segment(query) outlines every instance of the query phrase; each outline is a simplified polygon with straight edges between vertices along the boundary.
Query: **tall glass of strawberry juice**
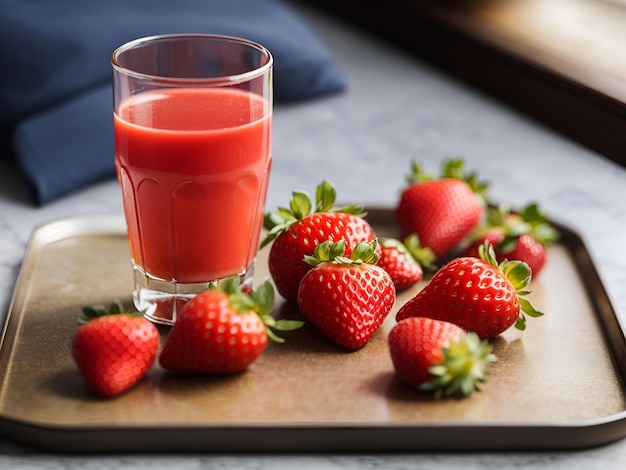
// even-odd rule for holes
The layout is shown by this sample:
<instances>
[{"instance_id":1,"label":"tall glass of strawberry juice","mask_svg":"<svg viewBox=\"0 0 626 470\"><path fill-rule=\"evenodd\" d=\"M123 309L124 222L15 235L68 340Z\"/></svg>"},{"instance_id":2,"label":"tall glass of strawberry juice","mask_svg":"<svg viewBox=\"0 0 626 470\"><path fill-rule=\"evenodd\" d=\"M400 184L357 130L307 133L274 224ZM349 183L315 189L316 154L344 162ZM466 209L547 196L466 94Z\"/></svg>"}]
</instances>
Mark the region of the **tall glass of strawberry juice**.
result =
<instances>
[{"instance_id":1,"label":"tall glass of strawberry juice","mask_svg":"<svg viewBox=\"0 0 626 470\"><path fill-rule=\"evenodd\" d=\"M114 104L115 164L122 193L134 280L133 298L136 308L157 323L174 324L178 309L191 297L221 279L237 275L243 284L251 282L253 266L258 247L271 162L272 80L272 56L263 46L244 39L223 36L190 34L186 35L164 35L138 39L119 47L112 55Z\"/></svg>"}]
</instances>

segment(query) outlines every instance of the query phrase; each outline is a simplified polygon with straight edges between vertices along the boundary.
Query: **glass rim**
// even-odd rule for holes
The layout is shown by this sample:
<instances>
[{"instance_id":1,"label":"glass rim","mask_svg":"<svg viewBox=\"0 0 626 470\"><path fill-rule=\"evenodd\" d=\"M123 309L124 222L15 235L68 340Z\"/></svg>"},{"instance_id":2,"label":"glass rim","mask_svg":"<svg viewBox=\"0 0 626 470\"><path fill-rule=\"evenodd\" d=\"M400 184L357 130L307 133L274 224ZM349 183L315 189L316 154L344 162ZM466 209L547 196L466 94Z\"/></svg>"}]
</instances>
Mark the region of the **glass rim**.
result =
<instances>
[{"instance_id":1,"label":"glass rim","mask_svg":"<svg viewBox=\"0 0 626 470\"><path fill-rule=\"evenodd\" d=\"M127 42L115 49L111 56L111 64L116 71L136 78L149 80L157 82L180 83L200 83L216 85L223 84L235 84L249 81L267 73L273 67L273 57L270 51L262 45L251 40L235 36L204 33L174 33L172 34L163 34L141 37ZM190 77L162 76L133 70L122 65L118 59L121 54L146 43L177 39L193 39L195 38L204 40L211 39L242 44L257 50L268 59L264 64L254 69L238 74L213 77Z\"/></svg>"}]
</instances>

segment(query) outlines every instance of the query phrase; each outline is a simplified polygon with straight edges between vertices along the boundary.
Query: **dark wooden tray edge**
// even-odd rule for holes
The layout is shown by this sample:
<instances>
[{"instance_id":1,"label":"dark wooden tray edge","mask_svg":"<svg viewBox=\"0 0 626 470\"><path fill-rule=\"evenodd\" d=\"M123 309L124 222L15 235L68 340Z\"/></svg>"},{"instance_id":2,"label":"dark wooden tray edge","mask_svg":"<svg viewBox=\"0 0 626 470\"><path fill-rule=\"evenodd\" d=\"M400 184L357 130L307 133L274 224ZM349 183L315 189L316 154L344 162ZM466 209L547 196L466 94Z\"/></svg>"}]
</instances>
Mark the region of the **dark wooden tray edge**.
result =
<instances>
[{"instance_id":1,"label":"dark wooden tray edge","mask_svg":"<svg viewBox=\"0 0 626 470\"><path fill-rule=\"evenodd\" d=\"M460 452L495 451L536 451L581 450L609 444L623 438L626 433L626 412L591 421L568 423L553 422L542 424L526 425L518 423L488 423L476 425L449 423L415 426L390 425L384 426L361 423L317 423L233 426L192 426L171 424L150 426L73 427L47 426L42 423L29 423L0 416L0 433L14 441L42 451L69 454L120 453L227 452L245 453L358 452L429 452L452 451Z\"/></svg>"}]
</instances>

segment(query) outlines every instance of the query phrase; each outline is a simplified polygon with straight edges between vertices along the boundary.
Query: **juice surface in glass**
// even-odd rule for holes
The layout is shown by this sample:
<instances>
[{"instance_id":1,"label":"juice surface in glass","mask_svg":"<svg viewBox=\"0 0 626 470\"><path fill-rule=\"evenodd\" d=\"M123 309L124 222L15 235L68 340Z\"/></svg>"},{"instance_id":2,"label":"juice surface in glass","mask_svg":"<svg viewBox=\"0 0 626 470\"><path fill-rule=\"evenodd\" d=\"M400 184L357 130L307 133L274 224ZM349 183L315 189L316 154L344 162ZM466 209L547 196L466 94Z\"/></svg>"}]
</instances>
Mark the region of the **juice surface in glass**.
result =
<instances>
[{"instance_id":1,"label":"juice surface in glass","mask_svg":"<svg viewBox=\"0 0 626 470\"><path fill-rule=\"evenodd\" d=\"M151 277L179 283L200 283L220 279L246 271L253 261L257 251L271 163L271 112L266 101L260 96L236 89L204 88L180 88L143 92L128 98L119 105L114 117L117 174L121 184L133 263Z\"/></svg>"}]
</instances>

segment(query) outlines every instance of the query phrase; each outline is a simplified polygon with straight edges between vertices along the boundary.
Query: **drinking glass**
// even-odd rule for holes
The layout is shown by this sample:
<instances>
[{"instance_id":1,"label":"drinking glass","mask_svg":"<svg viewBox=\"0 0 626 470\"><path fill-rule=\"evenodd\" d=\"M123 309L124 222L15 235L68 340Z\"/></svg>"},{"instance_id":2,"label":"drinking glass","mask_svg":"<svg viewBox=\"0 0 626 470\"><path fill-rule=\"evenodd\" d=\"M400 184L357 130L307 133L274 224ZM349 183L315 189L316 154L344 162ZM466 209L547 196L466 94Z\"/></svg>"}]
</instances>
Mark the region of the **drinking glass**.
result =
<instances>
[{"instance_id":1,"label":"drinking glass","mask_svg":"<svg viewBox=\"0 0 626 470\"><path fill-rule=\"evenodd\" d=\"M271 165L272 79L273 60L269 51L260 45L242 38L203 34L177 34L140 38L119 47L112 55L114 108L115 166L122 193L134 280L133 299L136 307L154 322L171 325L175 322L177 313L187 300L221 279L237 275L242 284L251 284L255 258L257 253Z\"/></svg>"}]
</instances>

